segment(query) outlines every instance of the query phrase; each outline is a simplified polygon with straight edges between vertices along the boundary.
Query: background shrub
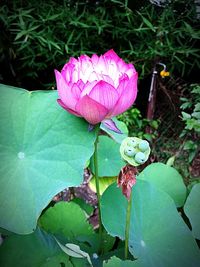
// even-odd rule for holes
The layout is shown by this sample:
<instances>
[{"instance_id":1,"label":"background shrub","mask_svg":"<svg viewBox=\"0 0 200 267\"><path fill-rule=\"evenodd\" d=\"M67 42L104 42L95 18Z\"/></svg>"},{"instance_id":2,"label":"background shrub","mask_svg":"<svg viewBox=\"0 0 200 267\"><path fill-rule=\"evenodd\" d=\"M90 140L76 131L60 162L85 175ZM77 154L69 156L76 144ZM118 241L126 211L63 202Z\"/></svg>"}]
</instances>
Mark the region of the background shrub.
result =
<instances>
[{"instance_id":1,"label":"background shrub","mask_svg":"<svg viewBox=\"0 0 200 267\"><path fill-rule=\"evenodd\" d=\"M152 5L148 0L138 1L119 0L89 1L73 1L68 0L58 1L54 0L44 1L23 1L19 0L9 1L3 0L0 6L0 25L1 31L0 48L1 56L0 61L2 72L0 77L1 82L16 85L31 89L39 89L50 88L54 83L53 69L61 67L71 56L78 56L83 53L91 54L96 53L100 54L111 48L115 49L117 53L126 60L134 63L142 79L150 73L153 65L156 61L164 61L170 70L178 76L183 76L188 78L190 74L194 77L199 66L199 60L200 50L198 44L200 36L198 26L199 21L196 12L196 7L193 1L185 1L179 0L168 2L163 6Z\"/></svg>"}]
</instances>

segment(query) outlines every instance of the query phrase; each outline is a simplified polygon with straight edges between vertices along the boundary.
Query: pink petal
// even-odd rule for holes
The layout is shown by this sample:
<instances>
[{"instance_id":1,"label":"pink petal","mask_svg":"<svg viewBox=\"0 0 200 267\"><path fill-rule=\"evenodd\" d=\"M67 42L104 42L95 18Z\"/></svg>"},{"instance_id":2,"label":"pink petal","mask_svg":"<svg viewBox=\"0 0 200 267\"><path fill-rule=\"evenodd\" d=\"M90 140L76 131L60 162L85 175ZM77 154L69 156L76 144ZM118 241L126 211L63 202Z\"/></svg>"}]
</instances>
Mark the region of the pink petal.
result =
<instances>
[{"instance_id":1,"label":"pink petal","mask_svg":"<svg viewBox=\"0 0 200 267\"><path fill-rule=\"evenodd\" d=\"M71 79L72 83L77 83L77 82L79 79L79 71L78 73L77 69L74 68L73 73L72 71Z\"/></svg>"},{"instance_id":2,"label":"pink petal","mask_svg":"<svg viewBox=\"0 0 200 267\"><path fill-rule=\"evenodd\" d=\"M104 81L99 81L93 88L90 92L89 94L90 98L91 98L99 103L105 107L109 110L113 108L115 105L119 97L119 96L116 89L111 85Z\"/></svg>"},{"instance_id":3,"label":"pink petal","mask_svg":"<svg viewBox=\"0 0 200 267\"><path fill-rule=\"evenodd\" d=\"M76 58L72 57L70 57L69 62L70 63L74 65L75 65L79 62L78 61Z\"/></svg>"},{"instance_id":4,"label":"pink petal","mask_svg":"<svg viewBox=\"0 0 200 267\"><path fill-rule=\"evenodd\" d=\"M82 91L81 96L82 97L86 95L89 95L90 92L93 88L98 82L99 81L95 81L91 82L87 82L84 87Z\"/></svg>"},{"instance_id":5,"label":"pink petal","mask_svg":"<svg viewBox=\"0 0 200 267\"><path fill-rule=\"evenodd\" d=\"M71 82L72 80L72 76L75 66L74 64L68 63L67 65L66 63L61 72L61 74L66 81L67 82Z\"/></svg>"},{"instance_id":6,"label":"pink petal","mask_svg":"<svg viewBox=\"0 0 200 267\"><path fill-rule=\"evenodd\" d=\"M80 89L82 91L85 85L83 81L80 79L77 83L77 85Z\"/></svg>"},{"instance_id":7,"label":"pink petal","mask_svg":"<svg viewBox=\"0 0 200 267\"><path fill-rule=\"evenodd\" d=\"M134 69L130 68L132 69L128 69L126 72L126 73L130 79L134 73Z\"/></svg>"},{"instance_id":8,"label":"pink petal","mask_svg":"<svg viewBox=\"0 0 200 267\"><path fill-rule=\"evenodd\" d=\"M120 97L123 91L124 91L129 80L129 78L127 74L125 72L119 79L119 84L117 88L117 89L119 96Z\"/></svg>"},{"instance_id":9,"label":"pink petal","mask_svg":"<svg viewBox=\"0 0 200 267\"><path fill-rule=\"evenodd\" d=\"M99 80L98 75L94 70L90 75L88 79L89 82L98 81Z\"/></svg>"},{"instance_id":10,"label":"pink petal","mask_svg":"<svg viewBox=\"0 0 200 267\"><path fill-rule=\"evenodd\" d=\"M103 56L100 56L98 62L99 63L95 66L95 70L98 74L99 73L107 74L108 72L108 66L107 62Z\"/></svg>"},{"instance_id":11,"label":"pink petal","mask_svg":"<svg viewBox=\"0 0 200 267\"><path fill-rule=\"evenodd\" d=\"M75 106L77 102L77 101L76 97L74 97L71 91L69 84L68 85L59 71L55 70L56 82L57 86L58 94L60 98L64 104L64 105L70 109L75 110Z\"/></svg>"},{"instance_id":12,"label":"pink petal","mask_svg":"<svg viewBox=\"0 0 200 267\"><path fill-rule=\"evenodd\" d=\"M116 62L121 59L120 58L116 53L115 53L113 49L112 49L108 51L102 56L113 59L115 62Z\"/></svg>"},{"instance_id":13,"label":"pink petal","mask_svg":"<svg viewBox=\"0 0 200 267\"><path fill-rule=\"evenodd\" d=\"M131 106L134 102L136 98L137 94L137 81L138 75L136 72L127 83L120 96L119 99L114 108L109 115L111 118L111 116L115 116L122 113L127 110L127 109L131 107Z\"/></svg>"},{"instance_id":14,"label":"pink petal","mask_svg":"<svg viewBox=\"0 0 200 267\"><path fill-rule=\"evenodd\" d=\"M129 69L127 62L126 64L121 58L117 63L118 70L122 73L123 73L127 72L125 71Z\"/></svg>"},{"instance_id":15,"label":"pink petal","mask_svg":"<svg viewBox=\"0 0 200 267\"><path fill-rule=\"evenodd\" d=\"M90 61L91 60L89 56L85 55L81 55L79 58L79 61L89 60Z\"/></svg>"},{"instance_id":16,"label":"pink petal","mask_svg":"<svg viewBox=\"0 0 200 267\"><path fill-rule=\"evenodd\" d=\"M97 65L99 58L96 54L93 54L91 58L91 60L93 64L93 65Z\"/></svg>"},{"instance_id":17,"label":"pink petal","mask_svg":"<svg viewBox=\"0 0 200 267\"><path fill-rule=\"evenodd\" d=\"M87 55L84 55L80 56L79 60L81 65L80 66L82 72L84 75L86 71L87 73L89 70L90 74L93 70L93 69L90 57L86 56Z\"/></svg>"},{"instance_id":18,"label":"pink petal","mask_svg":"<svg viewBox=\"0 0 200 267\"><path fill-rule=\"evenodd\" d=\"M61 99L57 99L57 101L59 105L70 113L76 116L81 117L81 115L74 111L70 109L63 103Z\"/></svg>"},{"instance_id":19,"label":"pink petal","mask_svg":"<svg viewBox=\"0 0 200 267\"><path fill-rule=\"evenodd\" d=\"M122 133L117 127L115 123L112 119L106 119L102 121L102 122L106 128L107 128L117 133L122 134Z\"/></svg>"},{"instance_id":20,"label":"pink petal","mask_svg":"<svg viewBox=\"0 0 200 267\"><path fill-rule=\"evenodd\" d=\"M81 93L81 91L78 85L77 84L73 84L72 89L71 87L71 92L74 98L77 98L75 99L79 100Z\"/></svg>"},{"instance_id":21,"label":"pink petal","mask_svg":"<svg viewBox=\"0 0 200 267\"><path fill-rule=\"evenodd\" d=\"M114 83L111 77L107 75L102 75L104 74L101 75L102 79L103 80L108 83L112 85L113 87L114 85Z\"/></svg>"},{"instance_id":22,"label":"pink petal","mask_svg":"<svg viewBox=\"0 0 200 267\"><path fill-rule=\"evenodd\" d=\"M136 70L134 66L132 66L134 65L130 63L128 64L127 65L128 69L133 69L133 72L136 73Z\"/></svg>"},{"instance_id":23,"label":"pink petal","mask_svg":"<svg viewBox=\"0 0 200 267\"><path fill-rule=\"evenodd\" d=\"M114 80L118 79L119 72L117 66L116 62L112 60L108 65L108 75Z\"/></svg>"},{"instance_id":24,"label":"pink petal","mask_svg":"<svg viewBox=\"0 0 200 267\"><path fill-rule=\"evenodd\" d=\"M76 111L84 117L90 124L94 125L102 121L106 116L108 112L108 111L105 107L89 97L89 96L86 95L80 99L76 106Z\"/></svg>"}]
</instances>

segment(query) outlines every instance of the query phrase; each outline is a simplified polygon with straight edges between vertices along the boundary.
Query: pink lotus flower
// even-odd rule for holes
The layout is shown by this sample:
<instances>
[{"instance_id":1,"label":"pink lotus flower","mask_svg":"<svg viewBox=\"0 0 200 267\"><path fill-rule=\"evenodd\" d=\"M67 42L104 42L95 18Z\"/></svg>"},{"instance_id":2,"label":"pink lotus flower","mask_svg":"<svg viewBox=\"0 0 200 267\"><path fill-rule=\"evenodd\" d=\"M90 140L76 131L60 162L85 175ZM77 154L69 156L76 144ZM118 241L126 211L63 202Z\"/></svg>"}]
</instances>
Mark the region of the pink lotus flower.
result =
<instances>
[{"instance_id":1,"label":"pink lotus flower","mask_svg":"<svg viewBox=\"0 0 200 267\"><path fill-rule=\"evenodd\" d=\"M118 130L111 118L126 111L133 103L135 101L137 93L137 81L138 75L133 65L125 63L113 50L110 50L103 55L99 57L95 54L90 57L86 55L81 55L78 59L70 58L69 62L65 64L61 72L55 70L56 80L59 98L58 103L70 113L80 117L82 117L92 125L102 122L109 128L117 132Z\"/></svg>"}]
</instances>

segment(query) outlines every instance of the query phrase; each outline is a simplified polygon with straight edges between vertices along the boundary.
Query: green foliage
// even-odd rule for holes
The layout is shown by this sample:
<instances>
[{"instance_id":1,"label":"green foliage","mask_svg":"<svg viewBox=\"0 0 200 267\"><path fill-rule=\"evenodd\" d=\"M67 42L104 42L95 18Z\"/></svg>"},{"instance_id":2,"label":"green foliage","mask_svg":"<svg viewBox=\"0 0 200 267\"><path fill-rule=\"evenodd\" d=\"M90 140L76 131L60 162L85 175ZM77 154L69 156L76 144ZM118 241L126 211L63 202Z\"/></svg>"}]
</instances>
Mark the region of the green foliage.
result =
<instances>
[{"instance_id":1,"label":"green foliage","mask_svg":"<svg viewBox=\"0 0 200 267\"><path fill-rule=\"evenodd\" d=\"M97 137L95 130L88 132L88 124L82 119L71 115L59 107L56 102L57 93L53 91L41 91L29 92L23 89L0 85L0 103L1 107L0 120L1 125L0 138L0 155L1 159L0 176L1 195L0 220L1 226L11 231L26 235L16 235L0 229L0 233L6 237L0 249L0 266L5 267L24 266L37 267L73 267L85 267L89 264L95 266L121 266L152 267L156 266L173 267L179 266L188 267L196 267L200 260L200 253L194 238L199 238L199 183L193 186L184 206L184 211L191 223L192 230L191 232L181 216L183 211L178 212L177 207L182 207L186 197L186 188L179 173L172 167L159 163L152 164L147 167L138 175L136 184L132 189L132 201L129 240L129 261L120 261L125 258L121 255L121 259L113 258L106 263L105 260L114 255L119 255L123 241L117 242L116 236L123 240L125 236L126 212L128 202L115 182L106 189L101 198L102 221L107 231L103 231L103 238L102 242L94 227L87 221L88 215L94 210L78 200L70 202L62 202L49 206L43 211L55 194L69 186L76 186L80 184L83 178L83 170L94 152L94 142ZM124 163L120 157L119 148L121 139L107 130L109 136L99 136L98 150L99 172L100 176L116 176ZM123 123L116 121L127 136L127 129ZM138 145L142 151L146 149L145 143ZM133 256L138 259L132 262ZM38 217L38 224L42 229L36 226Z\"/></svg>"},{"instance_id":2,"label":"green foliage","mask_svg":"<svg viewBox=\"0 0 200 267\"><path fill-rule=\"evenodd\" d=\"M68 241L69 243L73 243L74 241L79 239L79 237L84 236L88 236L94 234L94 232L91 225L87 222L87 219L83 210L76 204L72 202L69 203L65 202L59 202L52 207L47 210L41 217L39 222L40 226L41 227L47 232L65 237Z\"/></svg>"},{"instance_id":3,"label":"green foliage","mask_svg":"<svg viewBox=\"0 0 200 267\"><path fill-rule=\"evenodd\" d=\"M104 263L103 267L139 267L141 266L137 265L136 261L132 262L134 261L123 261L116 257L112 257L109 261Z\"/></svg>"},{"instance_id":4,"label":"green foliage","mask_svg":"<svg viewBox=\"0 0 200 267\"><path fill-rule=\"evenodd\" d=\"M5 240L3 244L0 248L0 267L13 267L18 266L25 267L29 266L30 267L58 267L62 266L73 267L68 256L60 249L53 236L47 234L39 229L37 229L34 233L27 235L13 235L9 237Z\"/></svg>"},{"instance_id":5,"label":"green foliage","mask_svg":"<svg viewBox=\"0 0 200 267\"><path fill-rule=\"evenodd\" d=\"M129 136L136 136L141 139L146 139L149 141L151 141L157 137L157 131L159 124L159 120L149 120L145 118L143 118L140 111L136 108L132 108L122 114L118 115L117 118L122 121L127 125L129 132ZM153 131L150 135L150 133L146 133L146 127L148 127L150 126Z\"/></svg>"},{"instance_id":6,"label":"green foliage","mask_svg":"<svg viewBox=\"0 0 200 267\"><path fill-rule=\"evenodd\" d=\"M78 204L81 208L81 209L85 211L88 216L90 216L94 210L92 206L91 205L86 203L83 199L79 198L75 198L71 201L74 203Z\"/></svg>"},{"instance_id":7,"label":"green foliage","mask_svg":"<svg viewBox=\"0 0 200 267\"><path fill-rule=\"evenodd\" d=\"M81 249L87 252L91 255L98 252L100 248L99 236L94 230L92 226L88 221L84 210L79 207L78 205L73 202L59 202L52 207L47 209L44 213L39 220L39 224L41 228L49 233L54 235L63 241L61 243L74 244L79 245ZM103 249L104 253L111 249L115 240L113 237L109 237L105 232L104 237L104 247Z\"/></svg>"},{"instance_id":8,"label":"green foliage","mask_svg":"<svg viewBox=\"0 0 200 267\"><path fill-rule=\"evenodd\" d=\"M69 186L77 186L83 181L83 172L86 161L90 158L93 153L93 147L95 139L95 131L88 133L88 124L83 120L71 115L59 107L56 101L57 95L56 91L41 91L29 92L25 90L2 85L0 85L0 105L1 107L0 120L1 129L0 134L0 156L1 160L0 175L1 191L0 200L1 204L0 209L0 226L9 230L18 233L31 233L36 226L37 219L43 210L57 193Z\"/></svg>"},{"instance_id":9,"label":"green foliage","mask_svg":"<svg viewBox=\"0 0 200 267\"><path fill-rule=\"evenodd\" d=\"M189 89L190 91L189 97L187 98L181 98L182 104L180 108L181 108L182 112L182 120L184 121L185 125L185 129L182 134L183 137L187 132L188 132L192 131L200 134L200 84L192 84Z\"/></svg>"},{"instance_id":10,"label":"green foliage","mask_svg":"<svg viewBox=\"0 0 200 267\"><path fill-rule=\"evenodd\" d=\"M200 217L200 183L198 183L193 186L191 191L184 206L184 210L190 221L192 227L192 231L193 235L195 238L200 240L200 223L199 225Z\"/></svg>"},{"instance_id":11,"label":"green foliage","mask_svg":"<svg viewBox=\"0 0 200 267\"><path fill-rule=\"evenodd\" d=\"M186 2L181 0L171 1L164 7L158 7L152 4L148 1L136 2L124 0L114 1L74 1L64 0L61 4L54 0L46 1L23 1L17 0L8 2L4 0L1 4L0 10L1 14L0 20L2 29L1 34L1 46L0 51L2 55L1 62L5 70L2 75L5 81L8 73L13 76L13 83L25 83L28 77L37 84L48 88L54 84L53 69L64 64L68 60L70 56L78 56L83 53L90 54L94 52L100 54L113 47L126 61L131 61L136 65L141 77L150 74L152 67L152 63L156 60L164 60L171 72L175 69L180 75L189 75L189 73L199 67L199 32L195 6L193 1ZM29 81L28 85L31 86Z\"/></svg>"},{"instance_id":12,"label":"green foliage","mask_svg":"<svg viewBox=\"0 0 200 267\"><path fill-rule=\"evenodd\" d=\"M186 188L184 184L183 180L180 174L173 168L162 163L154 163L149 165L139 174L138 179L144 180L149 182L161 190L162 190L169 194L170 196L174 201L177 207L181 207L184 203L186 198Z\"/></svg>"},{"instance_id":13,"label":"green foliage","mask_svg":"<svg viewBox=\"0 0 200 267\"><path fill-rule=\"evenodd\" d=\"M100 136L99 139L98 150L99 170L99 176L102 177L108 176L106 177L117 176L119 173L120 169L124 166L124 162L121 158L119 151L120 145L110 138L106 136ZM91 168L92 172L94 170L93 161L91 161Z\"/></svg>"},{"instance_id":14,"label":"green foliage","mask_svg":"<svg viewBox=\"0 0 200 267\"><path fill-rule=\"evenodd\" d=\"M188 152L188 157L190 164L199 150L200 143L199 139L200 135L200 84L191 84L189 88L189 92L188 97L182 97L181 99L182 105L180 106L182 117L182 119L184 123L184 129L180 135L180 137L184 137L185 139L183 149Z\"/></svg>"},{"instance_id":15,"label":"green foliage","mask_svg":"<svg viewBox=\"0 0 200 267\"><path fill-rule=\"evenodd\" d=\"M89 266L92 266L91 260L90 259L89 254L81 250L79 246L72 243L68 243L64 245L62 245L57 239L57 242L62 250L68 255L75 258L76 259L76 263L74 263L75 266L80 267L84 266L87 267L89 262ZM84 263L82 260L77 263L77 259L84 259L85 261Z\"/></svg>"},{"instance_id":16,"label":"green foliage","mask_svg":"<svg viewBox=\"0 0 200 267\"><path fill-rule=\"evenodd\" d=\"M161 123L158 130L158 138L155 139L155 143L153 149L153 153L158 161L167 162L170 158L170 160L173 165L183 176L187 185L193 179L198 177L198 166L196 166L196 162L198 162L198 154L200 147L200 131L199 133L200 120L192 115L198 115L198 109L200 101L200 88L199 84L193 84L189 85L185 84L179 89L182 91L175 90L176 97L179 104L176 109L172 110L166 110L166 117L165 114L165 110L163 110L163 119L161 119ZM178 97L180 93L181 92L181 98ZM172 99L173 101L173 94Z\"/></svg>"},{"instance_id":17,"label":"green foliage","mask_svg":"<svg viewBox=\"0 0 200 267\"><path fill-rule=\"evenodd\" d=\"M200 259L200 253L197 245L191 233L177 211L173 201L164 191L159 190L149 182L138 179L136 184L132 190L132 199L131 220L129 240L129 249L132 255L140 261L140 267L159 266L172 266L170 267L182 266L186 267L190 266L197 267ZM125 219L128 200L121 194L121 189L117 188L116 183L107 188L102 197L102 220L106 229L111 235L121 237L119 238L124 239L125 227Z\"/></svg>"}]
</instances>

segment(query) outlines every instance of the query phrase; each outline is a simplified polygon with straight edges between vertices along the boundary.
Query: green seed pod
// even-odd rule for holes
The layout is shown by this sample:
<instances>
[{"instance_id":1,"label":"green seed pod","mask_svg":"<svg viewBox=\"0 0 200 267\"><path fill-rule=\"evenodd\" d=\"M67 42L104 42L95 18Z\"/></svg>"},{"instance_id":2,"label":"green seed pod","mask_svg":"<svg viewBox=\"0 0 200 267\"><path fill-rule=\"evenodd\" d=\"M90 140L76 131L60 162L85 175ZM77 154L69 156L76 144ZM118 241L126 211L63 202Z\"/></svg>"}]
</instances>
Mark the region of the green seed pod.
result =
<instances>
[{"instance_id":1,"label":"green seed pod","mask_svg":"<svg viewBox=\"0 0 200 267\"><path fill-rule=\"evenodd\" d=\"M144 141L145 144L145 146L147 141L139 139L140 138L134 137L126 137L122 142L120 148L120 153L122 158L131 165L134 166L138 166L141 164L142 164L147 161L148 158L150 153L150 148L148 144L148 148L147 146L146 150L142 151L139 147L140 143ZM142 147L144 150L143 146Z\"/></svg>"},{"instance_id":2,"label":"green seed pod","mask_svg":"<svg viewBox=\"0 0 200 267\"><path fill-rule=\"evenodd\" d=\"M146 140L142 140L139 144L139 146L138 146L141 151L143 152L149 149L149 144Z\"/></svg>"},{"instance_id":3,"label":"green seed pod","mask_svg":"<svg viewBox=\"0 0 200 267\"><path fill-rule=\"evenodd\" d=\"M135 156L135 161L139 164L141 164L145 162L147 158L146 157L144 153L142 152L138 152Z\"/></svg>"},{"instance_id":4,"label":"green seed pod","mask_svg":"<svg viewBox=\"0 0 200 267\"><path fill-rule=\"evenodd\" d=\"M131 138L127 143L128 145L132 147L136 147L138 145L138 141L135 139Z\"/></svg>"},{"instance_id":5,"label":"green seed pod","mask_svg":"<svg viewBox=\"0 0 200 267\"><path fill-rule=\"evenodd\" d=\"M128 147L125 148L124 151L125 154L130 157L134 156L137 152L136 151L133 147L128 146Z\"/></svg>"}]
</instances>

